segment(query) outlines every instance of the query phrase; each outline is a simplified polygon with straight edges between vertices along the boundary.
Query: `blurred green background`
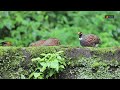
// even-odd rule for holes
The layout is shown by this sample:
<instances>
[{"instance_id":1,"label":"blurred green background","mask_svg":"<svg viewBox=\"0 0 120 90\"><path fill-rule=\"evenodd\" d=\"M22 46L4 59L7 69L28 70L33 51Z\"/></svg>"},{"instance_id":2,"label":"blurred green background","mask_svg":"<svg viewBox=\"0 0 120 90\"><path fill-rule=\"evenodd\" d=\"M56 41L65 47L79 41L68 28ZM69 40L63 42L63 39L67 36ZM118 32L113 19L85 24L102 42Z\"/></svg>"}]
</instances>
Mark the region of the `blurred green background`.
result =
<instances>
[{"instance_id":1,"label":"blurred green background","mask_svg":"<svg viewBox=\"0 0 120 90\"><path fill-rule=\"evenodd\" d=\"M100 47L107 47L120 46L120 11L0 11L0 42L5 41L10 41L15 46L29 46L30 43L41 39L56 38L58 38L61 42L62 45L79 46L80 46L80 41L79 43L77 32L80 31L84 33L85 34L91 34L89 33L95 34L101 38L102 44L101 43ZM105 15L114 15L114 18L111 18L107 19L106 20Z\"/></svg>"}]
</instances>

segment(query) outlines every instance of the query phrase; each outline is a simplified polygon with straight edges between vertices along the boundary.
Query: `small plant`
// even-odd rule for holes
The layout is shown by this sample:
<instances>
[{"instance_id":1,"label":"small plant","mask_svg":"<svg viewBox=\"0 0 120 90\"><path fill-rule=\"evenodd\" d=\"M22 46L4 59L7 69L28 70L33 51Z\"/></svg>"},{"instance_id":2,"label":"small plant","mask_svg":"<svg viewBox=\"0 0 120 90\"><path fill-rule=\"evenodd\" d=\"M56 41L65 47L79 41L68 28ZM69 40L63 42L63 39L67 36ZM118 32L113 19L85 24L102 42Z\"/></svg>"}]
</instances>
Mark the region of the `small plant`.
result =
<instances>
[{"instance_id":1,"label":"small plant","mask_svg":"<svg viewBox=\"0 0 120 90\"><path fill-rule=\"evenodd\" d=\"M60 51L55 53L51 53L45 54L46 53L41 54L42 58L41 57L35 58L32 59L32 63L33 61L36 65L36 67L34 71L34 72L31 73L29 77L29 79L47 79L52 76L56 74L57 73L58 73L64 69L66 65L65 61L63 57L61 57L61 55L63 52L64 51Z\"/></svg>"}]
</instances>

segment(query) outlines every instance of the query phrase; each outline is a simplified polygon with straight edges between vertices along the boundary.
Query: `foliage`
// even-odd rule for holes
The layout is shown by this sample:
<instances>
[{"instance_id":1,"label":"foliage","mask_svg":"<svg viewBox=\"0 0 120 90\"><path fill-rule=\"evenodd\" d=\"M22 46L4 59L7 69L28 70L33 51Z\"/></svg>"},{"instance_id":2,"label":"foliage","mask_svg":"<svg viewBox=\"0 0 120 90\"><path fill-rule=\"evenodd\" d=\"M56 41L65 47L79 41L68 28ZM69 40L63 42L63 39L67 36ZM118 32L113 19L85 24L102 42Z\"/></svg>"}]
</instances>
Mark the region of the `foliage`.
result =
<instances>
[{"instance_id":1,"label":"foliage","mask_svg":"<svg viewBox=\"0 0 120 90\"><path fill-rule=\"evenodd\" d=\"M1 45L0 50L0 79L28 79L28 78L32 71L33 72L35 70L36 64L34 61L32 64L31 59L31 58L35 58L38 57L42 58L43 56L39 54L45 53L47 54L48 53L54 53L58 51L62 51L60 50L64 51L64 49L56 46L46 47L47 46L39 47L24 47L26 48L20 47L2 47ZM64 57L64 53L61 52L60 55L60 57Z\"/></svg>"},{"instance_id":2,"label":"foliage","mask_svg":"<svg viewBox=\"0 0 120 90\"><path fill-rule=\"evenodd\" d=\"M0 27L0 42L3 41L8 41L12 42L14 46L28 46L31 42L36 41L42 39L46 39L51 38L51 37L60 39L62 45L80 46L77 33L78 31L82 31L84 34L88 34L91 33L95 34L101 38L102 44L101 43L100 47L106 47L119 46L120 44L119 39L120 41L120 29L119 31L120 26L119 21L120 23L120 12L118 11L1 11L0 14L0 18L1 22ZM114 15L114 18L105 19L105 15Z\"/></svg>"},{"instance_id":3,"label":"foliage","mask_svg":"<svg viewBox=\"0 0 120 90\"><path fill-rule=\"evenodd\" d=\"M31 73L29 77L31 80L31 78L36 79L47 79L52 76L56 74L57 73L58 73L64 69L66 65L64 58L63 59L60 55L64 52L63 51L59 51L59 52L54 53L50 53L44 54L46 53L41 54L42 58L38 57L39 58L33 58L32 60L35 64L36 62L36 67L34 71L34 72Z\"/></svg>"}]
</instances>

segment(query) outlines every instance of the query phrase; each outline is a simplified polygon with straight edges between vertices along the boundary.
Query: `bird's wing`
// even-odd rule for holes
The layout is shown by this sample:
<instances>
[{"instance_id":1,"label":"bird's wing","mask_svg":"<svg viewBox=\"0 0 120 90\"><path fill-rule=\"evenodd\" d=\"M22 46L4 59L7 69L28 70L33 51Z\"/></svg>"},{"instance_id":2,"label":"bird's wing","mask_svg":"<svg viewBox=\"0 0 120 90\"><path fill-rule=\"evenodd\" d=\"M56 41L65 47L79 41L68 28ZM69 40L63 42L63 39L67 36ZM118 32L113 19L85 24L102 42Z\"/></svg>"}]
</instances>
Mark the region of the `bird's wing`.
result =
<instances>
[{"instance_id":1,"label":"bird's wing","mask_svg":"<svg viewBox=\"0 0 120 90\"><path fill-rule=\"evenodd\" d=\"M88 44L93 43L97 43L98 39L97 41L98 37L95 35L89 34L91 35L87 35L85 39L86 39L86 42L90 43Z\"/></svg>"}]
</instances>

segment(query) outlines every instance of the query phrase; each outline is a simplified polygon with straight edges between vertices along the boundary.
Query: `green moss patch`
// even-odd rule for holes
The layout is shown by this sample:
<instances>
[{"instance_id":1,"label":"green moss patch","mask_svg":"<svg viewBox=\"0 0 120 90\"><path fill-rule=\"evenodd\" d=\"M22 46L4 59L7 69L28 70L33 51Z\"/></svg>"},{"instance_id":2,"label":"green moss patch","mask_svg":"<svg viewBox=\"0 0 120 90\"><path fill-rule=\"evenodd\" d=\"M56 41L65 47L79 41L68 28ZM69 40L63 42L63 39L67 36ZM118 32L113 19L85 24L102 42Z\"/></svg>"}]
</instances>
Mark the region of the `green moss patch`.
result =
<instances>
[{"instance_id":1,"label":"green moss patch","mask_svg":"<svg viewBox=\"0 0 120 90\"><path fill-rule=\"evenodd\" d=\"M89 66L85 60L89 61L90 64L92 62L90 61L98 60L98 62L97 62L92 65L94 66L89 68L98 67L99 67L102 65L100 64L101 62L103 66L104 65L106 65L112 68L118 68L114 70L118 70L120 63L119 64L120 56L120 49L119 47L111 48L82 48L78 47L64 46L43 46L41 47L0 47L0 78L3 79L19 79L23 74L26 77L30 76L29 75L33 70L35 66L31 61L32 58L35 58L40 57L40 54L45 53L56 53L58 51L64 51L64 54L62 55L65 59L67 61L67 65L66 70L73 70L74 66L75 68L79 68L79 70L75 72L77 72L83 70L83 67L85 68L84 69L90 67ZM74 77L75 71L72 75ZM92 73L94 72L89 71ZM100 60L100 62L99 64L99 60ZM104 62L106 64L103 64ZM85 64L87 66L84 66ZM69 76L72 74L68 75ZM81 63L82 61L82 65ZM116 73L118 73L117 71ZM69 74L68 72L67 74ZM62 75L61 73L60 75Z\"/></svg>"}]
</instances>

